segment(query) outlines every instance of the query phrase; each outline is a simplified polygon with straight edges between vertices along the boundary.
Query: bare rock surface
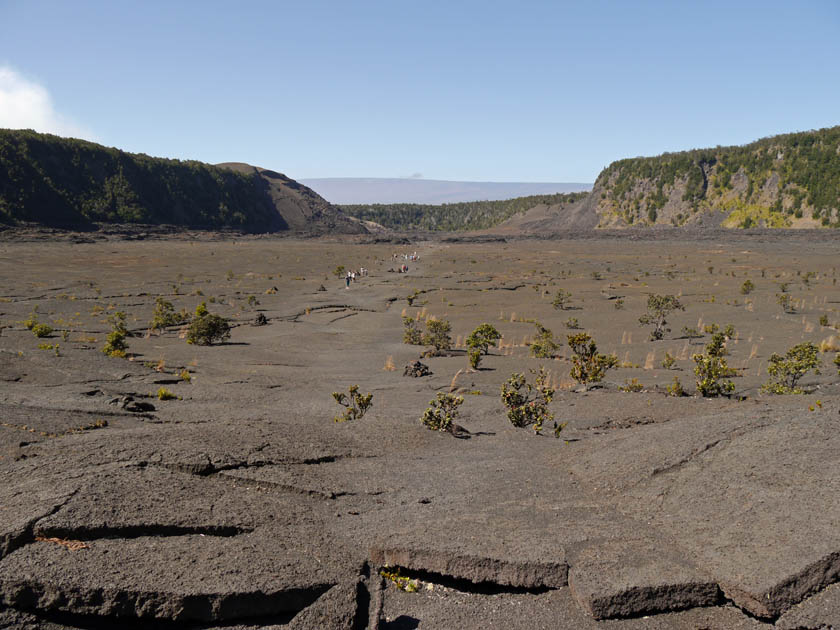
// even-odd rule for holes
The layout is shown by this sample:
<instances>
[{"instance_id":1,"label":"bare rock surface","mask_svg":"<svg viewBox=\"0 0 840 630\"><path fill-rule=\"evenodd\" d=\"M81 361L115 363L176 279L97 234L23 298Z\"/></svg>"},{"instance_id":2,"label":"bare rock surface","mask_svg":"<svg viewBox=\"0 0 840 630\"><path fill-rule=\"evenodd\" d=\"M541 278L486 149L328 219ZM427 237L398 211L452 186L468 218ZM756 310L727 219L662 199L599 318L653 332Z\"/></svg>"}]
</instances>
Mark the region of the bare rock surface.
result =
<instances>
[{"instance_id":1,"label":"bare rock surface","mask_svg":"<svg viewBox=\"0 0 840 630\"><path fill-rule=\"evenodd\" d=\"M791 608L778 619L775 625L782 630L822 630L840 627L840 585L833 584L814 596Z\"/></svg>"},{"instance_id":2,"label":"bare rock surface","mask_svg":"<svg viewBox=\"0 0 840 630\"><path fill-rule=\"evenodd\" d=\"M832 272L837 244L816 240L805 253L796 242L738 240L726 241L533 241L513 243L427 242L409 246L422 252L408 274L388 274L396 244L258 239L235 241L32 243L0 242L0 495L0 628L92 629L105 627L220 628L744 628L837 626L836 584L840 578L839 444L840 388L831 360L840 334L819 320L840 321ZM738 389L732 398L672 397L664 391L676 374L693 393L693 345L673 334L654 344L637 322L649 294L680 292L688 310L673 316L672 329L732 322L739 333L726 344ZM554 310L550 299L561 283L576 296L575 316L622 365L588 391L570 379L570 352L564 343L552 360L529 357L535 319L559 333L568 314ZM549 423L540 434L510 425L498 395L508 375L542 367L556 391L551 411L564 427L556 439ZM157 295L192 313L199 302L232 321L232 339L209 347L188 345L180 327L147 333ZM762 395L768 357L805 338L822 345L823 371L804 378L805 396ZM452 321L454 346L447 355L424 360L432 374L414 379L394 368L415 362L423 348L401 343L404 313L421 322L432 315ZM463 397L459 435L429 431L418 420L441 391ZM109 329L104 313L124 309L132 330L128 360L106 357L100 350ZM469 370L463 339L485 320L504 335L476 370ZM331 391L373 393L373 406L362 418L337 424ZM37 307L41 320L65 331L57 355L19 324ZM776 282L793 283L800 314L784 314L775 303ZM348 289L331 274L338 263L372 270ZM379 572L387 567L419 583L418 593L402 592ZM129 399L154 405L153 413L132 413L111 402ZM746 276L756 281L748 309L739 288ZM626 300L624 310L603 296L608 283ZM633 377L645 385L638 394L620 390ZM251 327L256 313L253 295L268 325ZM821 270L806 284L797 279L811 268ZM675 357L675 367L659 367L666 352ZM161 386L176 398L158 398Z\"/></svg>"},{"instance_id":3,"label":"bare rock surface","mask_svg":"<svg viewBox=\"0 0 840 630\"><path fill-rule=\"evenodd\" d=\"M0 570L0 596L5 605L21 609L54 610L84 615L174 620L220 621L253 616L266 616L304 609L340 580L340 572L314 549L290 549L278 543L277 532L263 531L237 538L200 535L90 540L84 548L73 551L48 540L27 545L6 557Z\"/></svg>"},{"instance_id":4,"label":"bare rock surface","mask_svg":"<svg viewBox=\"0 0 840 630\"><path fill-rule=\"evenodd\" d=\"M622 540L590 545L576 554L569 577L570 591L583 608L596 619L637 616L643 614L718 604L720 595L717 585L690 563L676 549L668 549L658 541Z\"/></svg>"}]
</instances>

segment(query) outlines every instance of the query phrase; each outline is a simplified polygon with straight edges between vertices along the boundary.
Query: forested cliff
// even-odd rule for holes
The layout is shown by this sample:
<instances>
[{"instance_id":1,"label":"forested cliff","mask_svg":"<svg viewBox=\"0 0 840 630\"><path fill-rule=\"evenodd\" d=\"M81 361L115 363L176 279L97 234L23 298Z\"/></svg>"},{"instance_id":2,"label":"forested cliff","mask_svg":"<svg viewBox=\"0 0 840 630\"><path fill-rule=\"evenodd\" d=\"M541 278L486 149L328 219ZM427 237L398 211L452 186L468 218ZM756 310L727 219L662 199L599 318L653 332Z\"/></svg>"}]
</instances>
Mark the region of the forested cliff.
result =
<instances>
[{"instance_id":1,"label":"forested cliff","mask_svg":"<svg viewBox=\"0 0 840 630\"><path fill-rule=\"evenodd\" d=\"M311 190L279 173L241 164L215 166L195 161L184 161L150 157L143 154L133 154L85 141L22 130L0 129L0 222L14 225L22 222L61 227L82 227L100 223L162 224L203 229L229 228L251 232L272 232L292 229L320 231L361 232L365 230Z\"/></svg>"},{"instance_id":2,"label":"forested cliff","mask_svg":"<svg viewBox=\"0 0 840 630\"><path fill-rule=\"evenodd\" d=\"M712 148L665 154L656 157L625 159L614 162L599 175L592 192L600 227L661 224L680 226L688 223L719 224L728 227L840 227L840 126L825 129L770 137L742 146Z\"/></svg>"}]
</instances>

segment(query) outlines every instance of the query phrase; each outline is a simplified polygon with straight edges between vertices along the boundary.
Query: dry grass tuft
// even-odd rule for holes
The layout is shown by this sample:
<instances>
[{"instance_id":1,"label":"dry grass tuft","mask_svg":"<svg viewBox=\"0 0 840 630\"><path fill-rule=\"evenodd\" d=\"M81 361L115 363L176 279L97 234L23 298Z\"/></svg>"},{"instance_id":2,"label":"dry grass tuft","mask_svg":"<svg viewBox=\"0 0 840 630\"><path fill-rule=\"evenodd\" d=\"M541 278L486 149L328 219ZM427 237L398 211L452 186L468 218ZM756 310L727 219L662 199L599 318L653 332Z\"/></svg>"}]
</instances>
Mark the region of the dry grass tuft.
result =
<instances>
[{"instance_id":1,"label":"dry grass tuft","mask_svg":"<svg viewBox=\"0 0 840 630\"><path fill-rule=\"evenodd\" d=\"M70 551L76 551L90 548L90 546L83 541L64 539L53 537L36 536L34 541L43 542L49 542L63 546Z\"/></svg>"},{"instance_id":2,"label":"dry grass tuft","mask_svg":"<svg viewBox=\"0 0 840 630\"><path fill-rule=\"evenodd\" d=\"M458 378L464 370L463 368L457 371L452 380L450 384L449 390L449 394L456 390L456 383Z\"/></svg>"}]
</instances>

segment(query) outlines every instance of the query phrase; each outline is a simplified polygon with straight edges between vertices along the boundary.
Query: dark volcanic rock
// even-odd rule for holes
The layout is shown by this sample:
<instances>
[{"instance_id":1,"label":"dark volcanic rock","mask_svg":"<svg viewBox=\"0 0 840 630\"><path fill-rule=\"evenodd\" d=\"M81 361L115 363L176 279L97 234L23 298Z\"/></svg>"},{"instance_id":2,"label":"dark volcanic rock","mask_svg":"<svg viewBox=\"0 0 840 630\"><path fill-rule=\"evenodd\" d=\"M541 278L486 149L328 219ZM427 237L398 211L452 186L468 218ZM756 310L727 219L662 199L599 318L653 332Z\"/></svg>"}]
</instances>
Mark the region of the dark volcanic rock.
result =
<instances>
[{"instance_id":1,"label":"dark volcanic rock","mask_svg":"<svg viewBox=\"0 0 840 630\"><path fill-rule=\"evenodd\" d=\"M405 366L403 376L420 377L431 375L432 373L427 365L419 361L413 361Z\"/></svg>"},{"instance_id":2,"label":"dark volcanic rock","mask_svg":"<svg viewBox=\"0 0 840 630\"><path fill-rule=\"evenodd\" d=\"M33 543L7 556L0 565L0 603L23 610L60 611L83 615L173 620L219 621L271 615L302 610L341 579L339 572L312 553L284 548L275 531L232 538L205 536L142 537L130 539L99 539L88 542L86 548L70 551L63 546L49 541Z\"/></svg>"}]
</instances>

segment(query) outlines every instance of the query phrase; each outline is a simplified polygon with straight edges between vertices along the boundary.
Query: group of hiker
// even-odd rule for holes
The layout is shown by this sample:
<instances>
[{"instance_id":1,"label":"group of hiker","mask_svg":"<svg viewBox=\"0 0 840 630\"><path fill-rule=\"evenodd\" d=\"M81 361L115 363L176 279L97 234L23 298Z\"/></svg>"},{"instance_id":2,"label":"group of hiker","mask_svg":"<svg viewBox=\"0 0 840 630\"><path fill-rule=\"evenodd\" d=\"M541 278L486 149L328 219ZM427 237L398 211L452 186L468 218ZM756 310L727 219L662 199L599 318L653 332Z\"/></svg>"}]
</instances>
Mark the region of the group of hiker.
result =
<instances>
[{"instance_id":1,"label":"group of hiker","mask_svg":"<svg viewBox=\"0 0 840 630\"><path fill-rule=\"evenodd\" d=\"M348 270L344 276L345 282L345 288L349 289L351 284L356 282L358 278L368 276L369 270L361 266L358 270ZM392 257L393 261L419 261L420 257L416 251L412 253L394 253ZM403 273L407 273L409 269L407 263L403 262L396 269L392 268L388 269L389 272Z\"/></svg>"},{"instance_id":2,"label":"group of hiker","mask_svg":"<svg viewBox=\"0 0 840 630\"><path fill-rule=\"evenodd\" d=\"M368 275L368 268L360 267L358 271L352 270L348 270L345 277L345 285L348 290L351 282L356 282L358 277L364 277Z\"/></svg>"}]
</instances>

